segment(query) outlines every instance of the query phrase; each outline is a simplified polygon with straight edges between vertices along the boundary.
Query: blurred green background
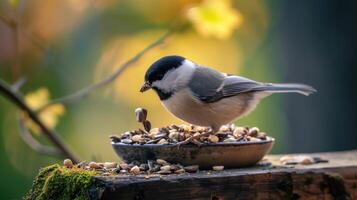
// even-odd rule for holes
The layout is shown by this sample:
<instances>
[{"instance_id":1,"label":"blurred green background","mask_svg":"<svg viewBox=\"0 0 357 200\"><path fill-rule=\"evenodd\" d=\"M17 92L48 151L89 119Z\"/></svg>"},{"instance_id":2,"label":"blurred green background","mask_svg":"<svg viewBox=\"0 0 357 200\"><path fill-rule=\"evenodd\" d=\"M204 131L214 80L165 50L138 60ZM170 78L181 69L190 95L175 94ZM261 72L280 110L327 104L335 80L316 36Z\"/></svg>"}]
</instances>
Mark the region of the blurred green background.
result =
<instances>
[{"instance_id":1,"label":"blurred green background","mask_svg":"<svg viewBox=\"0 0 357 200\"><path fill-rule=\"evenodd\" d=\"M160 46L148 52L111 84L83 100L61 108L54 109L45 116L71 148L83 160L93 160L118 161L112 149L108 135L121 133L142 126L135 121L133 110L138 106L149 109L149 119L154 127L175 123L183 123L165 111L154 94L139 94L139 89L148 66L162 56L172 54L182 55L196 62L228 73L237 74L265 82L301 82L312 85L318 89L318 93L309 97L293 94L272 96L264 100L252 114L236 122L237 125L256 126L277 139L272 153L331 151L357 148L356 121L355 117L357 92L356 83L356 5L356 1L313 0L293 1L253 0L249 1L191 0L65 0L59 1L31 0L0 0L0 78L12 84L21 77L27 78L21 90L24 94L32 93L28 100L34 105L45 103L47 91L50 99L69 94L108 75L118 67L170 29L179 29ZM0 96L0 199L20 199L30 187L39 167L62 160L39 155L29 148L20 138L16 121L16 107ZM35 131L34 136L44 143L49 143L41 134ZM187 24L182 29L180 24Z\"/></svg>"}]
</instances>

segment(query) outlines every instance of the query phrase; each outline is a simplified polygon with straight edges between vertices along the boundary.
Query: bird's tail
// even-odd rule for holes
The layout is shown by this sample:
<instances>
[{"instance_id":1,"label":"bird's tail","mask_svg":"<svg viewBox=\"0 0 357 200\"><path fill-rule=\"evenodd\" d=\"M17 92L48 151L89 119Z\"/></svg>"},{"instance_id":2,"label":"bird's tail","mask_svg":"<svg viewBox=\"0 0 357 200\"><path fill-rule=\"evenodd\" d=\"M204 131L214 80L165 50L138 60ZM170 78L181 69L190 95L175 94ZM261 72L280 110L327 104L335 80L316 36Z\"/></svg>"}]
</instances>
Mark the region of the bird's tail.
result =
<instances>
[{"instance_id":1,"label":"bird's tail","mask_svg":"<svg viewBox=\"0 0 357 200\"><path fill-rule=\"evenodd\" d=\"M303 84L287 83L266 83L268 84L263 84L265 85L258 89L261 90L274 93L298 93L307 96L317 91L316 89L308 85Z\"/></svg>"}]
</instances>

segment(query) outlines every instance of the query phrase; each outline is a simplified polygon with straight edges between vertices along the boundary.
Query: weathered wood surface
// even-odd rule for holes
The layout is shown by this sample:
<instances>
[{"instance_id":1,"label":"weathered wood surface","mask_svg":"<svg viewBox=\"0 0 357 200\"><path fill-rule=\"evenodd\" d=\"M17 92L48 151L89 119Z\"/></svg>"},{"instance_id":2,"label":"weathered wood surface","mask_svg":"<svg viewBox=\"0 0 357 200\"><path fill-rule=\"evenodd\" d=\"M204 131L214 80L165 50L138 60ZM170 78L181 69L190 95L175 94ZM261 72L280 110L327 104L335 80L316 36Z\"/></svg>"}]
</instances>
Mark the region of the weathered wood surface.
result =
<instances>
[{"instance_id":1,"label":"weathered wood surface","mask_svg":"<svg viewBox=\"0 0 357 200\"><path fill-rule=\"evenodd\" d=\"M144 176L108 177L96 177L96 182L102 186L102 188L93 188L90 192L92 199L166 199L164 200L174 199L262 199L357 199L357 150L353 151L331 153L309 154L310 156L314 156L329 160L329 162L310 165L281 166L278 160L281 157L277 155L267 157L274 165L266 167L259 166L241 169L230 169L219 172L209 171L202 171L192 174L161 176L148 179Z\"/></svg>"}]
</instances>

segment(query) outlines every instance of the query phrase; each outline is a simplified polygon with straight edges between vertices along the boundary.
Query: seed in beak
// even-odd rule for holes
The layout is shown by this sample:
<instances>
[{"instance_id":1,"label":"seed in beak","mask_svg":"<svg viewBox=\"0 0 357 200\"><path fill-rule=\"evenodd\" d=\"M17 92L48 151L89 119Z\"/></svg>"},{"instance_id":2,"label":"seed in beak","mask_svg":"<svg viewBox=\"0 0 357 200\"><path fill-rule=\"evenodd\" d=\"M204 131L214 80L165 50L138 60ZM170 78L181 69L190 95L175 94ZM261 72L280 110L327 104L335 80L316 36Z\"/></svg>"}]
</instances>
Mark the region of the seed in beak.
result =
<instances>
[{"instance_id":1,"label":"seed in beak","mask_svg":"<svg viewBox=\"0 0 357 200\"><path fill-rule=\"evenodd\" d=\"M144 92L150 89L151 89L151 85L147 82L145 82L142 86L140 90L140 92Z\"/></svg>"}]
</instances>

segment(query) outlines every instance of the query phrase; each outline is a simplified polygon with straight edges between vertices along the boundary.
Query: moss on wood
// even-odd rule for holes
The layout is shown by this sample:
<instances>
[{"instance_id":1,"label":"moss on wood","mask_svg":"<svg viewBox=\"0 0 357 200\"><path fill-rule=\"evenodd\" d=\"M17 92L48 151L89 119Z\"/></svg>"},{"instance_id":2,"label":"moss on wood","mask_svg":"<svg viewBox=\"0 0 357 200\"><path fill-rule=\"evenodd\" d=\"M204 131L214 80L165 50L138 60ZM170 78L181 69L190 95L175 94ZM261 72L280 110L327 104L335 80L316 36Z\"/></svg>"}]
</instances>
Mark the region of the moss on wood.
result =
<instances>
[{"instance_id":1,"label":"moss on wood","mask_svg":"<svg viewBox=\"0 0 357 200\"><path fill-rule=\"evenodd\" d=\"M83 200L88 199L88 191L89 187L93 184L94 180L93 178L96 174L96 172L84 170L80 168L75 167L71 169L66 168L56 164L41 169L34 181L32 189L28 192L24 198L26 200L65 200L69 199L78 200Z\"/></svg>"}]
</instances>

